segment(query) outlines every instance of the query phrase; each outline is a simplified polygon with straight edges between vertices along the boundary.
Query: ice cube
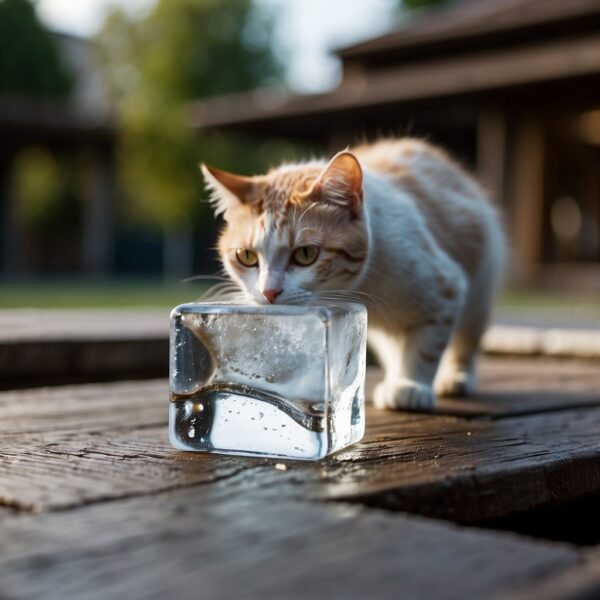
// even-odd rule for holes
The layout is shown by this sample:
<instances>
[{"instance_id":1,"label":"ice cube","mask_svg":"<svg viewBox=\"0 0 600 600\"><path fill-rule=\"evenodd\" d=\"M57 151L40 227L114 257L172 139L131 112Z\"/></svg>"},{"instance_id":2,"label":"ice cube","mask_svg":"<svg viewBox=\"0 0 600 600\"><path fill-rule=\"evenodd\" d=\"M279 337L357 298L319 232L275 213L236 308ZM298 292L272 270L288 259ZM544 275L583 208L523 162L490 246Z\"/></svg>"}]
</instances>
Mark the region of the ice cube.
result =
<instances>
[{"instance_id":1,"label":"ice cube","mask_svg":"<svg viewBox=\"0 0 600 600\"><path fill-rule=\"evenodd\" d=\"M174 309L171 315L171 347L169 435L171 442L177 449L233 454L304 459L318 459L358 441L364 433L364 393L367 313L364 306L351 302L321 306L298 306L284 305L252 306L212 303L185 304Z\"/></svg>"}]
</instances>

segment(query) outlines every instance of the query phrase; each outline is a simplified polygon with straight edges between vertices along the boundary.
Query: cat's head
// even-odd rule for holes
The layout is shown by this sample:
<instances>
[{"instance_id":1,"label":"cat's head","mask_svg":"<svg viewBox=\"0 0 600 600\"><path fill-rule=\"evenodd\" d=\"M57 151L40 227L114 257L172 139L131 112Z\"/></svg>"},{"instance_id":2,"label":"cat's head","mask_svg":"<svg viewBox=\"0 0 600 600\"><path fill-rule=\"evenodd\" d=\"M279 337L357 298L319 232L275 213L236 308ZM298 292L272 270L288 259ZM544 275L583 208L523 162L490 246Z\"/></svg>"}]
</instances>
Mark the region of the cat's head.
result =
<instances>
[{"instance_id":1,"label":"cat's head","mask_svg":"<svg viewBox=\"0 0 600 600\"><path fill-rule=\"evenodd\" d=\"M341 151L326 165L315 163L282 166L261 176L245 177L202 165L206 183L212 194L211 200L217 214L223 214L225 225L219 239L218 247L221 260L227 272L243 291L248 301L261 304L274 303L302 303L320 297L332 297L336 290L351 290L357 285L365 270L368 252L368 230L363 208L362 171L357 158L348 151Z\"/></svg>"}]
</instances>

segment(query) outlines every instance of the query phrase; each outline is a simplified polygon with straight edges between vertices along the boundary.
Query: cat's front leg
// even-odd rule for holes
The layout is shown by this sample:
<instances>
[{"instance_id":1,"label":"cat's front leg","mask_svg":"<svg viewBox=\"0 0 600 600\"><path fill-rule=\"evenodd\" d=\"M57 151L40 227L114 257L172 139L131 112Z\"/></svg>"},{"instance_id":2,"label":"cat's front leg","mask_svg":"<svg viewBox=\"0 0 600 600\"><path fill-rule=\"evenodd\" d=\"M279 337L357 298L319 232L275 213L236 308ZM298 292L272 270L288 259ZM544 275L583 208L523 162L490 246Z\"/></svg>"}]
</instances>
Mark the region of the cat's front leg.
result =
<instances>
[{"instance_id":1,"label":"cat's front leg","mask_svg":"<svg viewBox=\"0 0 600 600\"><path fill-rule=\"evenodd\" d=\"M449 340L452 330L452 322L448 316L449 325L444 322L426 325L412 329L405 334L403 346L402 358L396 375L391 377L386 373L385 379L374 389L374 405L379 408L420 410L429 411L435 408L435 395L432 388L432 384L443 352Z\"/></svg>"},{"instance_id":2,"label":"cat's front leg","mask_svg":"<svg viewBox=\"0 0 600 600\"><path fill-rule=\"evenodd\" d=\"M435 407L436 399L432 386L441 358L452 335L455 323L462 305L464 294L464 280L457 278L454 283L445 283L446 301L441 303L435 314L424 323L405 330L401 343L401 351L395 356L401 356L399 364L393 365L390 360L382 361L386 372L385 379L374 389L374 405L380 408L432 411ZM388 347L387 356L394 359L393 355Z\"/></svg>"}]
</instances>

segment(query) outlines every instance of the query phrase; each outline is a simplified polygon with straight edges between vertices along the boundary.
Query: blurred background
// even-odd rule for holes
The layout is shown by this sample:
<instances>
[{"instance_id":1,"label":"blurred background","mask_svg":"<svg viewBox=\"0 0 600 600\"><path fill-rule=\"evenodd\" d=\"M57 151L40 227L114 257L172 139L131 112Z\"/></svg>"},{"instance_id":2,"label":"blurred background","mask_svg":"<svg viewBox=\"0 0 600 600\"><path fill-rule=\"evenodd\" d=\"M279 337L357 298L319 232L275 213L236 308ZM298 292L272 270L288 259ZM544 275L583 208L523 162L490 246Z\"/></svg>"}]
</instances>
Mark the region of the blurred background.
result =
<instances>
[{"instance_id":1,"label":"blurred background","mask_svg":"<svg viewBox=\"0 0 600 600\"><path fill-rule=\"evenodd\" d=\"M513 254L502 306L600 314L600 0L128 0L0 0L0 307L167 306L197 298L208 284L181 280L218 270L213 248L218 228L207 204L197 163L204 161L248 175L285 161L332 153L350 144L392 135L418 135L445 146L480 177L503 210Z\"/></svg>"}]
</instances>

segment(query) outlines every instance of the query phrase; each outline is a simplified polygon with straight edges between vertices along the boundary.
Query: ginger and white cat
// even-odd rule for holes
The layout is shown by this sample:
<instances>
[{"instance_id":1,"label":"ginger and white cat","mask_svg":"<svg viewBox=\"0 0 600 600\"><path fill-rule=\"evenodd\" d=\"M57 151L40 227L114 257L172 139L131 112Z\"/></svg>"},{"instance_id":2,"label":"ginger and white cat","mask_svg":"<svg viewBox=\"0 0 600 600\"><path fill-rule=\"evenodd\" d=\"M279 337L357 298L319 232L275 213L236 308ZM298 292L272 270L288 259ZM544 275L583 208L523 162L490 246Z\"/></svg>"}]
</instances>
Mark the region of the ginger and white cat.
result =
<instances>
[{"instance_id":1,"label":"ginger and white cat","mask_svg":"<svg viewBox=\"0 0 600 600\"><path fill-rule=\"evenodd\" d=\"M387 140L337 153L328 163L318 161L280 166L261 176L243 177L203 165L203 171L217 214L223 214L226 224L219 241L220 257L228 274L242 289L247 300L254 303L306 303L347 298L363 302L369 309L369 342L385 370L384 380L375 388L374 400L376 407L430 410L435 407L435 395L467 395L474 389L477 352L503 268L506 244L496 211L477 183L439 149L417 139Z\"/></svg>"}]
</instances>

